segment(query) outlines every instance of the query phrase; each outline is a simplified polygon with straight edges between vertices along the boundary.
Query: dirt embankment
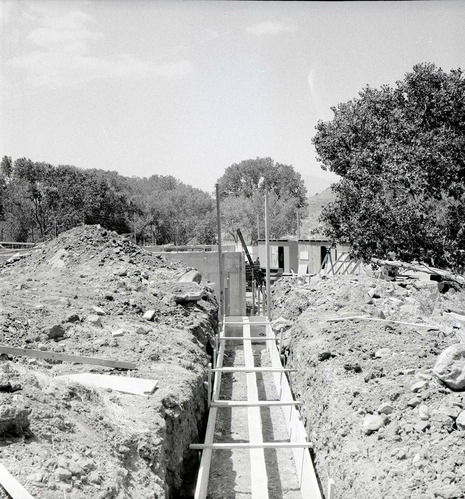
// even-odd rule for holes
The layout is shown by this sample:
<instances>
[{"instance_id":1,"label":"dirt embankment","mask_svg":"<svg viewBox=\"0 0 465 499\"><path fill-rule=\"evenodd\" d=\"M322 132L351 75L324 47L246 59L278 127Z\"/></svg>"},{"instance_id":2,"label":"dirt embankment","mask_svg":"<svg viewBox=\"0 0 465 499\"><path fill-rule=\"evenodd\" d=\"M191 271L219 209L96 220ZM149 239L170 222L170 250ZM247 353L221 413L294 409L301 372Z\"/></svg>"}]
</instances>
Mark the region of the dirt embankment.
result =
<instances>
[{"instance_id":1,"label":"dirt embankment","mask_svg":"<svg viewBox=\"0 0 465 499\"><path fill-rule=\"evenodd\" d=\"M205 346L217 327L217 304L207 283L181 282L189 269L183 264L172 263L146 252L129 241L98 226L74 229L33 250L28 257L0 266L0 344L5 345L137 363L137 370L124 372L109 368L24 357L3 356L0 365L0 406L2 463L36 498L157 498L190 496L192 484L188 479L195 471L197 454L188 450L189 443L200 440L205 412L205 368L208 362ZM101 373L158 380L157 390L147 397L88 387L64 380L56 376L83 372ZM149 321L143 315L150 310Z\"/></svg>"},{"instance_id":2,"label":"dirt embankment","mask_svg":"<svg viewBox=\"0 0 465 499\"><path fill-rule=\"evenodd\" d=\"M345 499L418 498L465 498L465 391L452 391L432 373L438 357L445 348L465 340L464 322L446 312L449 308L465 309L465 294L452 291L441 295L435 282L389 282L364 276L336 276L325 279L315 278L308 284L297 284L290 279L284 279L273 287L273 319L284 318L294 324L284 334L284 352L288 366L299 370L291 379L296 398L304 402L302 414L313 443L316 469L325 491L328 477L335 481L336 497ZM433 327L407 326L385 321L356 321L328 322L329 318L360 315L429 325Z\"/></svg>"}]
</instances>

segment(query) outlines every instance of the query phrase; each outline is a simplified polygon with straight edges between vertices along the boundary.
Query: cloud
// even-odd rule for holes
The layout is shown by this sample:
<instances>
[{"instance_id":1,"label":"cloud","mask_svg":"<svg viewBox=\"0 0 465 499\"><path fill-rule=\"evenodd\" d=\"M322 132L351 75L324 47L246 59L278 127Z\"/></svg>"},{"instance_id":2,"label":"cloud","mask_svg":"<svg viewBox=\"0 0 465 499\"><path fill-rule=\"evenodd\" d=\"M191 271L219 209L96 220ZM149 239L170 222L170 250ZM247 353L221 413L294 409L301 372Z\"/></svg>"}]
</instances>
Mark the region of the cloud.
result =
<instances>
[{"instance_id":1,"label":"cloud","mask_svg":"<svg viewBox=\"0 0 465 499\"><path fill-rule=\"evenodd\" d=\"M27 15L34 21L34 27L29 32L26 39L34 48L22 55L14 58L10 61L12 67L25 72L29 81L33 86L53 88L68 87L78 87L93 80L105 78L119 78L134 79L147 78L178 79L194 71L192 63L186 60L164 63L140 59L130 54L122 54L112 57L103 57L93 54L94 45L104 39L104 35L96 29L98 26L92 17L78 10L52 15L39 10L30 10Z\"/></svg>"},{"instance_id":2,"label":"cloud","mask_svg":"<svg viewBox=\"0 0 465 499\"><path fill-rule=\"evenodd\" d=\"M282 33L292 33L297 31L298 29L296 25L284 23L276 21L267 21L246 27L246 31L255 35L274 35Z\"/></svg>"}]
</instances>

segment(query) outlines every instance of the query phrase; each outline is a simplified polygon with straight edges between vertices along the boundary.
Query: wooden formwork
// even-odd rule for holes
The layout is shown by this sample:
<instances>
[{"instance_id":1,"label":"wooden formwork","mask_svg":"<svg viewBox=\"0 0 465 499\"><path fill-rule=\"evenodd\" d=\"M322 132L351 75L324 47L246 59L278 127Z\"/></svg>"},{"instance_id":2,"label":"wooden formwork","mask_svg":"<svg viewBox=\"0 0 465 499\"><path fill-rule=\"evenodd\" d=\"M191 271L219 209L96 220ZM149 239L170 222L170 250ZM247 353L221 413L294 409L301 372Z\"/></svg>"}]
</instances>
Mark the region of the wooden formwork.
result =
<instances>
[{"instance_id":1,"label":"wooden formwork","mask_svg":"<svg viewBox=\"0 0 465 499\"><path fill-rule=\"evenodd\" d=\"M276 337L269 322L265 317L239 317L226 317L216 343L218 347L217 362L209 371L214 377L205 442L191 445L192 449L202 450L202 455L195 495L195 499L206 499L208 491L209 472L213 452L217 449L249 449L251 466L250 475L252 490L252 499L268 499L268 480L265 462L264 449L273 449L288 448L292 450L302 497L304 499L321 499L322 497L309 451L310 444L307 440L307 435L297 407L302 403L294 400L286 374L296 370L283 368L276 342ZM247 418L250 438L249 442L233 443L214 443L214 436L217 411L233 407L247 407ZM260 407L280 406L286 418L289 440L285 442L264 442ZM247 379L247 401L220 400L221 378L224 372L245 372ZM226 368L222 367L226 341L242 341L244 350L245 366ZM277 400L258 400L256 374L264 371L272 373L278 395ZM271 360L271 367L254 367L253 342L261 342L265 344ZM228 326L238 326L241 325L243 336L226 337L225 331ZM252 332L253 327L265 327L266 336L254 336Z\"/></svg>"}]
</instances>

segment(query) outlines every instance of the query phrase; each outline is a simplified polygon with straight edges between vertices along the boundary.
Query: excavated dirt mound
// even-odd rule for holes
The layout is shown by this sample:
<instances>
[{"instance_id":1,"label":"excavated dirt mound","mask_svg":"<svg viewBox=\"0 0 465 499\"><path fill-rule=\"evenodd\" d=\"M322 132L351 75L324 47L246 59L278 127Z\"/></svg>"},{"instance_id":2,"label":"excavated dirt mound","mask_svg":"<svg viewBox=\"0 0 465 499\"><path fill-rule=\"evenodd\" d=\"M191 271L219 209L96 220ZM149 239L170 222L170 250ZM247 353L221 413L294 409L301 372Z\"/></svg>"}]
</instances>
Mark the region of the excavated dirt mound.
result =
<instances>
[{"instance_id":1,"label":"excavated dirt mound","mask_svg":"<svg viewBox=\"0 0 465 499\"><path fill-rule=\"evenodd\" d=\"M24 258L14 258L0 267L0 345L18 347L136 363L138 369L126 372L104 367L25 357L1 356L0 379L1 460L10 472L37 498L138 498L189 497L192 486L188 477L195 479L196 453L189 451L189 443L200 440L206 407L205 368L209 360L206 350L207 343L217 327L217 304L207 283L178 282L189 269L183 263L171 263L140 248L123 238L98 226L76 228L37 248ZM157 389L148 397L89 387L64 380L56 376L84 372L129 376L158 381ZM197 291L195 299L191 299L193 283Z\"/></svg>"},{"instance_id":2,"label":"excavated dirt mound","mask_svg":"<svg viewBox=\"0 0 465 499\"><path fill-rule=\"evenodd\" d=\"M451 390L436 378L432 371L439 355L447 346L465 341L465 317L447 313L449 309L465 309L465 293L452 291L440 295L436 283L428 281L389 282L366 276L336 276L324 279L317 277L305 285L290 278L279 281L273 289L273 317L282 328L294 324L282 334L287 367L298 368L298 373L290 376L295 397L304 402L302 413L312 443L316 468L325 492L328 478L334 479L336 497L345 499L418 498L465 498L465 425L459 423L465 417L465 392ZM363 316L422 324L430 327L401 325L384 320L331 322L327 319L349 316Z\"/></svg>"}]
</instances>

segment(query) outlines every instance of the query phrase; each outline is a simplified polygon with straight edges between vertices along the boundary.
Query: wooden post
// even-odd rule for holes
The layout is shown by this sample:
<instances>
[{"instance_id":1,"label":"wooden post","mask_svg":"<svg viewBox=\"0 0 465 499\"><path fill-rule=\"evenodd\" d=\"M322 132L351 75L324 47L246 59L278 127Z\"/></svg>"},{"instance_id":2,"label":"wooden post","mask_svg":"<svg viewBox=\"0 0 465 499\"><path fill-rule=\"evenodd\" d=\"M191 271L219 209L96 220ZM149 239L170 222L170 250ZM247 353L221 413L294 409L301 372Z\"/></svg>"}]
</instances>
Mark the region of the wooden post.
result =
<instances>
[{"instance_id":1,"label":"wooden post","mask_svg":"<svg viewBox=\"0 0 465 499\"><path fill-rule=\"evenodd\" d=\"M212 365L210 362L208 365L208 392L207 397L208 403L208 407L209 409L211 404L212 386Z\"/></svg>"},{"instance_id":2,"label":"wooden post","mask_svg":"<svg viewBox=\"0 0 465 499\"><path fill-rule=\"evenodd\" d=\"M218 252L219 274L219 321L221 322L224 316L224 278L223 271L224 273L223 262L222 247L221 230L220 207L219 185L220 184L216 183L216 195L217 217L218 244Z\"/></svg>"},{"instance_id":3,"label":"wooden post","mask_svg":"<svg viewBox=\"0 0 465 499\"><path fill-rule=\"evenodd\" d=\"M266 266L266 313L268 320L271 320L271 293L270 286L271 288L270 279L270 258L269 235L269 226L268 203L268 192L265 192L265 250L266 256L265 260Z\"/></svg>"},{"instance_id":4,"label":"wooden post","mask_svg":"<svg viewBox=\"0 0 465 499\"><path fill-rule=\"evenodd\" d=\"M300 228L300 210L301 209L297 208L297 231L298 239L299 241L301 237Z\"/></svg>"},{"instance_id":5,"label":"wooden post","mask_svg":"<svg viewBox=\"0 0 465 499\"><path fill-rule=\"evenodd\" d=\"M255 282L252 276L252 303L251 314L252 316L255 315ZM252 270L253 272L253 269Z\"/></svg>"},{"instance_id":6,"label":"wooden post","mask_svg":"<svg viewBox=\"0 0 465 499\"><path fill-rule=\"evenodd\" d=\"M261 293L261 289L259 288L257 288L257 314L260 315L261 304L260 297Z\"/></svg>"}]
</instances>

